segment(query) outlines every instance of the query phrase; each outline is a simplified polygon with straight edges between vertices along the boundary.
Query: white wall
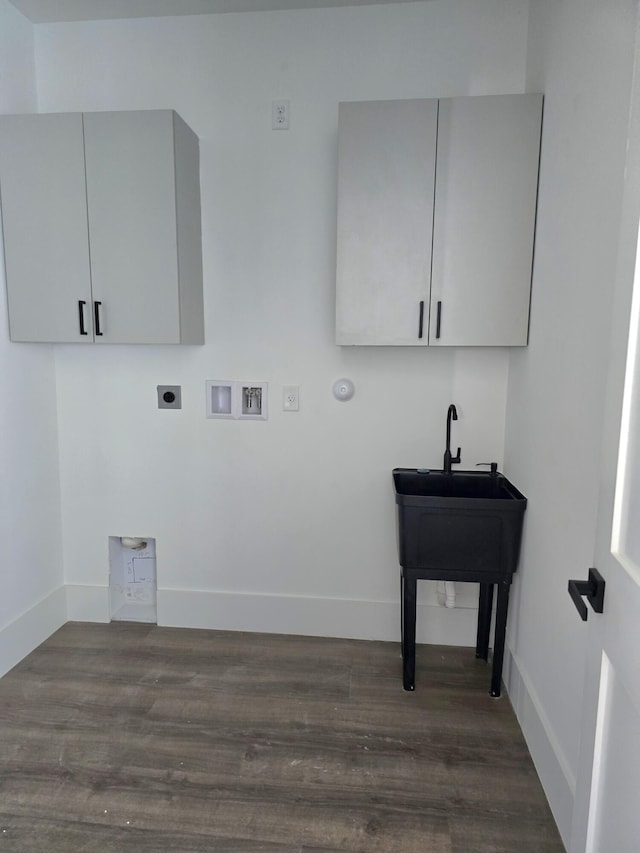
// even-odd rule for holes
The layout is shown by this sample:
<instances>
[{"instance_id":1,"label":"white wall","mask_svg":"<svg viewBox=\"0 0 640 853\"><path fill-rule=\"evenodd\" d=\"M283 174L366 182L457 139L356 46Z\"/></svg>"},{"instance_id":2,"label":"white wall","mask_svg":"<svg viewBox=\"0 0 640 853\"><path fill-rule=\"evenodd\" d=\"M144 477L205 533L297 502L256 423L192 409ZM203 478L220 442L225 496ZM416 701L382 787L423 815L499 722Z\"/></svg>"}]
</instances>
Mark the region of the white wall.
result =
<instances>
[{"instance_id":1,"label":"white wall","mask_svg":"<svg viewBox=\"0 0 640 853\"><path fill-rule=\"evenodd\" d=\"M426 97L524 90L528 3L499 0L434 0L422 3L357 8L37 26L36 39L38 96L42 112L174 107L201 137L206 346L200 348L56 347L65 573L71 589L71 615L106 619L107 547L110 534L156 537L160 622L394 638L399 634L398 577L391 470L394 466L441 465L447 405L456 402L460 415L452 440L462 446L464 465L503 457L507 351L338 348L333 343L337 107L340 100ZM270 384L270 418L265 424L204 420L205 379L267 380ZM473 612L438 610L420 622L423 640L473 643ZM155 384L182 384L182 412L156 410ZM271 131L271 101L283 97L291 100L291 131ZM352 403L337 403L330 388L340 375L354 379L357 391ZM296 414L281 412L282 384L300 384L301 410ZM472 605L476 591L466 591L460 600Z\"/></svg>"},{"instance_id":2,"label":"white wall","mask_svg":"<svg viewBox=\"0 0 640 853\"><path fill-rule=\"evenodd\" d=\"M9 343L3 256L0 244L0 391L2 398L0 409L0 538L2 553L0 560L0 674L4 673L65 620L62 570L54 360L51 347L13 345ZM6 0L0 0L0 113L29 112L36 110L33 28Z\"/></svg>"},{"instance_id":3,"label":"white wall","mask_svg":"<svg viewBox=\"0 0 640 853\"><path fill-rule=\"evenodd\" d=\"M567 578L585 578L593 560L600 464L602 415L610 337L611 310L617 254L637 5L629 0L541 0L530 6L528 89L545 92L545 104L530 340L528 349L513 353L510 364L505 453L508 470L529 499L522 559L514 588L508 642L512 657L509 689L565 841L569 838L578 757L587 633L567 593Z\"/></svg>"}]
</instances>

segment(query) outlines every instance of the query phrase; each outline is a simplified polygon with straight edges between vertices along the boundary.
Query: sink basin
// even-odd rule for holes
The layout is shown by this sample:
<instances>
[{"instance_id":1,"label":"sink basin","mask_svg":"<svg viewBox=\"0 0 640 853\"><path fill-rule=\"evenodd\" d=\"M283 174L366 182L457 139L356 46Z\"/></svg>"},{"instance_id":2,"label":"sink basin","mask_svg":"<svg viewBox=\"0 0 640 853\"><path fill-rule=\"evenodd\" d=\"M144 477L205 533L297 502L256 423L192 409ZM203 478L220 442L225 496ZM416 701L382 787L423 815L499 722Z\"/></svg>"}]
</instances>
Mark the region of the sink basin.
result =
<instances>
[{"instance_id":1,"label":"sink basin","mask_svg":"<svg viewBox=\"0 0 640 853\"><path fill-rule=\"evenodd\" d=\"M493 500L524 500L523 496L502 474L472 471L456 471L448 474L440 470L432 471L420 471L416 469L394 469L393 473L396 494L406 496L446 498L461 499L465 498Z\"/></svg>"},{"instance_id":2,"label":"sink basin","mask_svg":"<svg viewBox=\"0 0 640 853\"><path fill-rule=\"evenodd\" d=\"M406 569L420 569L422 578L495 582L515 572L519 555L523 518L528 500L503 474L480 471L456 471L449 473L440 470L422 471L415 469L398 468L393 470L397 510L398 553L401 566Z\"/></svg>"}]
</instances>

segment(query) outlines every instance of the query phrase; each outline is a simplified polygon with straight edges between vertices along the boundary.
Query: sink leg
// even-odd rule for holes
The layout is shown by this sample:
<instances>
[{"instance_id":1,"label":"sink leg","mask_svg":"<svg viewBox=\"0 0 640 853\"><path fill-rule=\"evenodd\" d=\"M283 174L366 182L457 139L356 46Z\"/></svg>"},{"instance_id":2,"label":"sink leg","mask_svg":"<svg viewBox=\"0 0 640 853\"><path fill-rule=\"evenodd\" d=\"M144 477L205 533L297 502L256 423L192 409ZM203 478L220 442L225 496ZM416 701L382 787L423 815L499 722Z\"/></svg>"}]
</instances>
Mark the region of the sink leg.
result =
<instances>
[{"instance_id":1,"label":"sink leg","mask_svg":"<svg viewBox=\"0 0 640 853\"><path fill-rule=\"evenodd\" d=\"M488 660L488 655L490 632L492 603L493 601L493 584L487 583L480 583L480 589L478 615L476 657L486 661Z\"/></svg>"},{"instance_id":2,"label":"sink leg","mask_svg":"<svg viewBox=\"0 0 640 853\"><path fill-rule=\"evenodd\" d=\"M510 580L499 582L497 600L495 633L491 684L490 695L494 697L499 697L501 692L502 670L503 664L510 586Z\"/></svg>"},{"instance_id":3,"label":"sink leg","mask_svg":"<svg viewBox=\"0 0 640 853\"><path fill-rule=\"evenodd\" d=\"M412 692L415 688L415 638L416 616L416 596L417 580L413 578L408 578L403 575L402 582L402 603L401 607L402 625L403 686L405 690Z\"/></svg>"},{"instance_id":4,"label":"sink leg","mask_svg":"<svg viewBox=\"0 0 640 853\"><path fill-rule=\"evenodd\" d=\"M401 652L403 658L404 656L404 579L401 571L400 578L400 595L401 617Z\"/></svg>"}]
</instances>

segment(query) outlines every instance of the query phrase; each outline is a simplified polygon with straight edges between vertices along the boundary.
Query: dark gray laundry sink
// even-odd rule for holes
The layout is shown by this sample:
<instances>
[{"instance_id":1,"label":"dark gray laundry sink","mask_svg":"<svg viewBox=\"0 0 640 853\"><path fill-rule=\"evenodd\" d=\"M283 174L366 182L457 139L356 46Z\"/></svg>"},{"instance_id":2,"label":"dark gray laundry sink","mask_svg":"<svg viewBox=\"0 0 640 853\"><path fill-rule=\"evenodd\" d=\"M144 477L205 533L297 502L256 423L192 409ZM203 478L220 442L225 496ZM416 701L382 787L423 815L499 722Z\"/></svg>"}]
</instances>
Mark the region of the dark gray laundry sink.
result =
<instances>
[{"instance_id":1,"label":"dark gray laundry sink","mask_svg":"<svg viewBox=\"0 0 640 853\"><path fill-rule=\"evenodd\" d=\"M518 562L524 514L528 502L523 494L492 465L491 472L430 470L398 468L393 470L397 510L397 537L402 586L401 600L402 614L403 687L407 690L415 689L415 648L416 586L419 579L471 582L480 584L476 656L487 661L494 584L498 589L493 661L490 694L497 697L500 693L510 583Z\"/></svg>"},{"instance_id":2,"label":"dark gray laundry sink","mask_svg":"<svg viewBox=\"0 0 640 853\"><path fill-rule=\"evenodd\" d=\"M501 474L496 472L458 471L447 473L440 470L430 471L398 468L393 470L397 509L399 563L406 568L433 569L442 580L441 571L447 571L449 580L471 580L468 575L486 572L494 576L514 573L517 564L520 546L523 517L527 501L520 491Z\"/></svg>"}]
</instances>

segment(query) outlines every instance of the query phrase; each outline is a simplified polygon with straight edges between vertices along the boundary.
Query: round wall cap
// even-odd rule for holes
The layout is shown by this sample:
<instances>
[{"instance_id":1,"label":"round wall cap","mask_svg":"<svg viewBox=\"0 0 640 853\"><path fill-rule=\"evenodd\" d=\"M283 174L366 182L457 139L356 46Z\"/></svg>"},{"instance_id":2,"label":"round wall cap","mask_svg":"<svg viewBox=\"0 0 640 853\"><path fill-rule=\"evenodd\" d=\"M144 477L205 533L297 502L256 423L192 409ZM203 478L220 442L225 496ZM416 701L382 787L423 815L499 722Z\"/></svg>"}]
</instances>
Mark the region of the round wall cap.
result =
<instances>
[{"instance_id":1,"label":"round wall cap","mask_svg":"<svg viewBox=\"0 0 640 853\"><path fill-rule=\"evenodd\" d=\"M336 381L333 386L333 394L336 399L340 401L348 401L354 396L355 390L354 384L350 379L342 378Z\"/></svg>"}]
</instances>

